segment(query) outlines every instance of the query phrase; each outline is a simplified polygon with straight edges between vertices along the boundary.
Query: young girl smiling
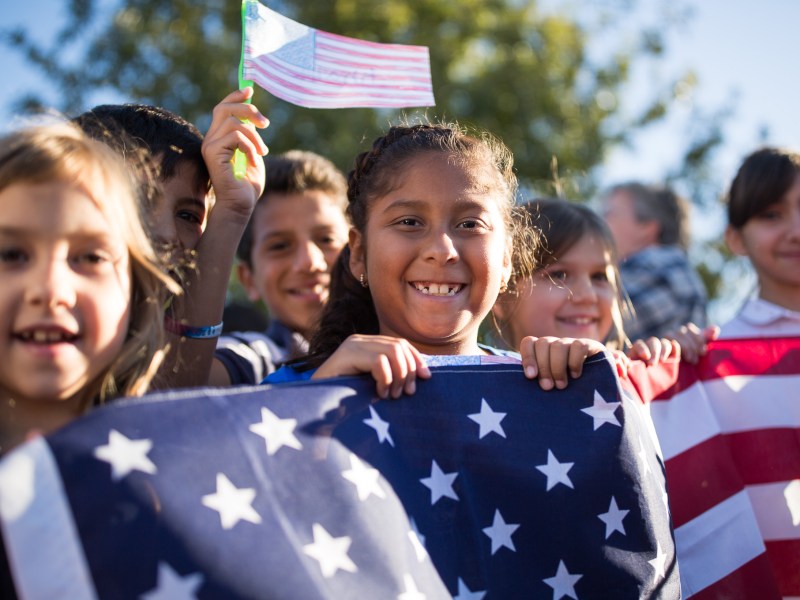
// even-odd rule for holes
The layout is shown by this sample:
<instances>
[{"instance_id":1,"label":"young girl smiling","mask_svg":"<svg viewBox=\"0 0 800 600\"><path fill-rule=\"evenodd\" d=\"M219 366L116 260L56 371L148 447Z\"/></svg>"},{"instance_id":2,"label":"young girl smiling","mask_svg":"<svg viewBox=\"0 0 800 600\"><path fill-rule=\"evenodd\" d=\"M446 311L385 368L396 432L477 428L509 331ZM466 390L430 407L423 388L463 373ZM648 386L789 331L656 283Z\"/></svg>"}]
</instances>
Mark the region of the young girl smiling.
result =
<instances>
[{"instance_id":1,"label":"young girl smiling","mask_svg":"<svg viewBox=\"0 0 800 600\"><path fill-rule=\"evenodd\" d=\"M756 337L790 335L800 335L800 153L777 148L765 148L754 152L745 159L731 185L727 201L729 223L725 235L726 243L735 254L747 257L755 270L758 283L758 296L749 300L735 318L721 327L721 337Z\"/></svg>"},{"instance_id":2,"label":"young girl smiling","mask_svg":"<svg viewBox=\"0 0 800 600\"><path fill-rule=\"evenodd\" d=\"M66 123L31 127L0 139L0 252L0 310L4 350L0 373L0 444L3 452L33 433L52 431L94 405L119 395L143 395L161 359L163 342L163 303L168 288L177 291L177 287L159 268L139 217L138 207L128 173L113 152Z\"/></svg>"},{"instance_id":3,"label":"young girl smiling","mask_svg":"<svg viewBox=\"0 0 800 600\"><path fill-rule=\"evenodd\" d=\"M348 246L343 250L332 277L331 294L306 360L267 377L268 383L371 372L381 398L415 392L415 378L431 376L423 355L494 355L501 351L478 344L478 328L502 290L513 284L515 264L523 274L530 271L522 253L513 259L529 231L513 217L517 186L508 149L490 136L469 136L456 125L395 126L373 144L372 149L358 156L348 182L348 212L352 225ZM585 357L602 350L602 345L586 340L524 337L518 345L527 377L537 377L544 388L566 385L568 370L573 377L579 376Z\"/></svg>"}]
</instances>

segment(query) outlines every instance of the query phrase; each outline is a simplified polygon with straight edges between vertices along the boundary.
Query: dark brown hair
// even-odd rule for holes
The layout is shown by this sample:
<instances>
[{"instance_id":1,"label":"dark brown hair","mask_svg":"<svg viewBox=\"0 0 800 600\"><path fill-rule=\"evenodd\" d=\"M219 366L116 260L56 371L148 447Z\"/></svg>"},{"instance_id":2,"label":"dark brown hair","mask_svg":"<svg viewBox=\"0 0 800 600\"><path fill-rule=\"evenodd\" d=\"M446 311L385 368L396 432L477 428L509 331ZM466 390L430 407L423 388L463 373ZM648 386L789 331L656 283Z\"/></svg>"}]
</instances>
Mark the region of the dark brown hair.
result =
<instances>
[{"instance_id":1,"label":"dark brown hair","mask_svg":"<svg viewBox=\"0 0 800 600\"><path fill-rule=\"evenodd\" d=\"M342 211L346 211L347 201L347 183L343 174L330 160L313 152L297 150L292 150L280 155L265 158L266 184L264 191L257 202L256 207L268 202L269 198L277 194L294 194L317 191L327 194ZM253 239L252 224L253 220L252 215L237 249L237 258L252 268L252 254Z\"/></svg>"},{"instance_id":2,"label":"dark brown hair","mask_svg":"<svg viewBox=\"0 0 800 600\"><path fill-rule=\"evenodd\" d=\"M612 312L613 328L605 342L621 350L627 341L623 328L623 316L627 316L631 311L630 302L622 288L618 265L618 256L613 236L603 218L587 206L561 199L535 199L522 205L528 215L530 226L540 234L541 243L531 248L529 260L535 265L536 272L542 270L559 261L577 242L588 237L596 237L609 254L614 278L612 282L617 302L617 310ZM499 302L512 304L516 301L512 291L502 297ZM505 328L504 323L497 323L502 337Z\"/></svg>"},{"instance_id":3,"label":"dark brown hair","mask_svg":"<svg viewBox=\"0 0 800 600\"><path fill-rule=\"evenodd\" d=\"M531 271L524 259L514 260L524 236L530 239L530 229L519 227L514 213L518 185L513 169L513 157L505 145L487 133L471 135L457 124L425 124L391 126L386 134L376 139L370 149L356 156L354 167L348 174L348 203L347 214L353 226L365 238L369 209L374 200L387 194L400 185L404 178L412 176L407 169L408 162L427 152L442 152L458 164L477 169L489 169L496 179L496 187L506 201L500 207L511 242L512 260L525 274ZM343 249L332 271L330 297L321 317L320 325L311 341L309 356L303 360L300 368L314 368L326 360L348 336L355 333L374 334L379 333L379 323L369 288L363 288L349 269L350 251L349 246Z\"/></svg>"},{"instance_id":4,"label":"dark brown hair","mask_svg":"<svg viewBox=\"0 0 800 600\"><path fill-rule=\"evenodd\" d=\"M765 147L754 152L745 158L732 183L726 199L729 226L737 229L741 228L752 218L779 201L793 184L800 173L800 153L786 149L771 147Z\"/></svg>"}]
</instances>

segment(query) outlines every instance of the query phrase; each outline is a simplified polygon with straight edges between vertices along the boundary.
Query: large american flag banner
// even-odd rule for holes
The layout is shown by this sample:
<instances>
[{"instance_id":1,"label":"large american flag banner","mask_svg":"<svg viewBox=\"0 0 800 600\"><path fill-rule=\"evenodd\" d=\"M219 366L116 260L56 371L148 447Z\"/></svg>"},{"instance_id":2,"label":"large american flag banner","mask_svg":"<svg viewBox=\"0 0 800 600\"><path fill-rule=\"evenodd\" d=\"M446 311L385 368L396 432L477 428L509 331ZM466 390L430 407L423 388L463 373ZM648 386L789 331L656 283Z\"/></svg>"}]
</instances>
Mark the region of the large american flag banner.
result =
<instances>
[{"instance_id":1,"label":"large american flag banner","mask_svg":"<svg viewBox=\"0 0 800 600\"><path fill-rule=\"evenodd\" d=\"M545 392L524 377L519 364L484 364L435 367L431 380L419 382L417 394L394 401L377 400L370 378L346 378L273 387L192 390L123 401L97 410L57 432L19 447L0 462L0 521L11 568L21 596L32 598L421 598L615 598L679 598L679 577L666 499L664 469L644 406L622 395L611 366L602 356L587 362L583 376L564 391Z\"/></svg>"},{"instance_id":2,"label":"large american flag banner","mask_svg":"<svg viewBox=\"0 0 800 600\"><path fill-rule=\"evenodd\" d=\"M722 340L711 343L707 354L696 367L682 362L677 383L664 390L654 389L651 413L665 458L670 497L684 596L693 598L760 599L800 597L800 338L774 338L770 339Z\"/></svg>"},{"instance_id":3,"label":"large american flag banner","mask_svg":"<svg viewBox=\"0 0 800 600\"><path fill-rule=\"evenodd\" d=\"M312 28L289 19L253 0L247 0L245 8L243 50L243 75L279 98L298 105L311 108L371 107L396 108L434 105L428 47L377 43L337 35Z\"/></svg>"}]
</instances>

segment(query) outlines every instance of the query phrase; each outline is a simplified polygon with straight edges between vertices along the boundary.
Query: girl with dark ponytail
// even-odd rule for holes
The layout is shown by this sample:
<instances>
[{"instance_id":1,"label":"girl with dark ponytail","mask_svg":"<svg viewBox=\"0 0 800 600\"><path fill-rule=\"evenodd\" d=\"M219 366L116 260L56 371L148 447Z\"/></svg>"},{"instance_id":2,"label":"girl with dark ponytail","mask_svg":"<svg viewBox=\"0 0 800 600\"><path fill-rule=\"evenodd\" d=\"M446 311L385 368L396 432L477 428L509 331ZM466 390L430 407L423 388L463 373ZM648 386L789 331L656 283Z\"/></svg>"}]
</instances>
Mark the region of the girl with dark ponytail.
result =
<instances>
[{"instance_id":1,"label":"girl with dark ponytail","mask_svg":"<svg viewBox=\"0 0 800 600\"><path fill-rule=\"evenodd\" d=\"M517 187L512 155L501 142L487 134L470 135L455 124L396 125L357 158L348 176L348 215L352 225L348 243L333 269L330 296L307 357L270 375L264 382L272 383L370 372L375 379L380 398L414 392L416 377L429 378L425 355L509 354L478 343L478 328L501 293L512 287L517 276L530 274L531 266L523 258L532 254L518 249L535 243L532 231L520 221L515 206ZM541 387L566 386L567 371L579 376L585 357L603 350L602 344L586 340L525 337L520 343L520 353L526 377L540 376Z\"/></svg>"}]
</instances>

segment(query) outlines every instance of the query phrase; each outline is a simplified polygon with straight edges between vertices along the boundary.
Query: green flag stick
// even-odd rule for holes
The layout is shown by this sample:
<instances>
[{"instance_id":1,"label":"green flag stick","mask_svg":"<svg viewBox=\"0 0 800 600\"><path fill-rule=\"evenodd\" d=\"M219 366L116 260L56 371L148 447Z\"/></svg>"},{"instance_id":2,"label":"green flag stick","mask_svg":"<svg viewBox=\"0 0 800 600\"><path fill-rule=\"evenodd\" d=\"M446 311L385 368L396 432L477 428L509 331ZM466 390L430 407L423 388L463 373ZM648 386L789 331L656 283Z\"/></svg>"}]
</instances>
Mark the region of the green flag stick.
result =
<instances>
[{"instance_id":1,"label":"green flag stick","mask_svg":"<svg viewBox=\"0 0 800 600\"><path fill-rule=\"evenodd\" d=\"M246 19L247 5L254 0L242 0L241 10L242 22L242 42L239 67L238 72L238 85L240 90L246 87L253 87L253 81L245 79L243 74L244 66ZM246 174L247 164L247 157L237 148L234 153L233 162L233 168L234 176L238 179L244 178ZM250 103L253 96L245 102Z\"/></svg>"}]
</instances>

